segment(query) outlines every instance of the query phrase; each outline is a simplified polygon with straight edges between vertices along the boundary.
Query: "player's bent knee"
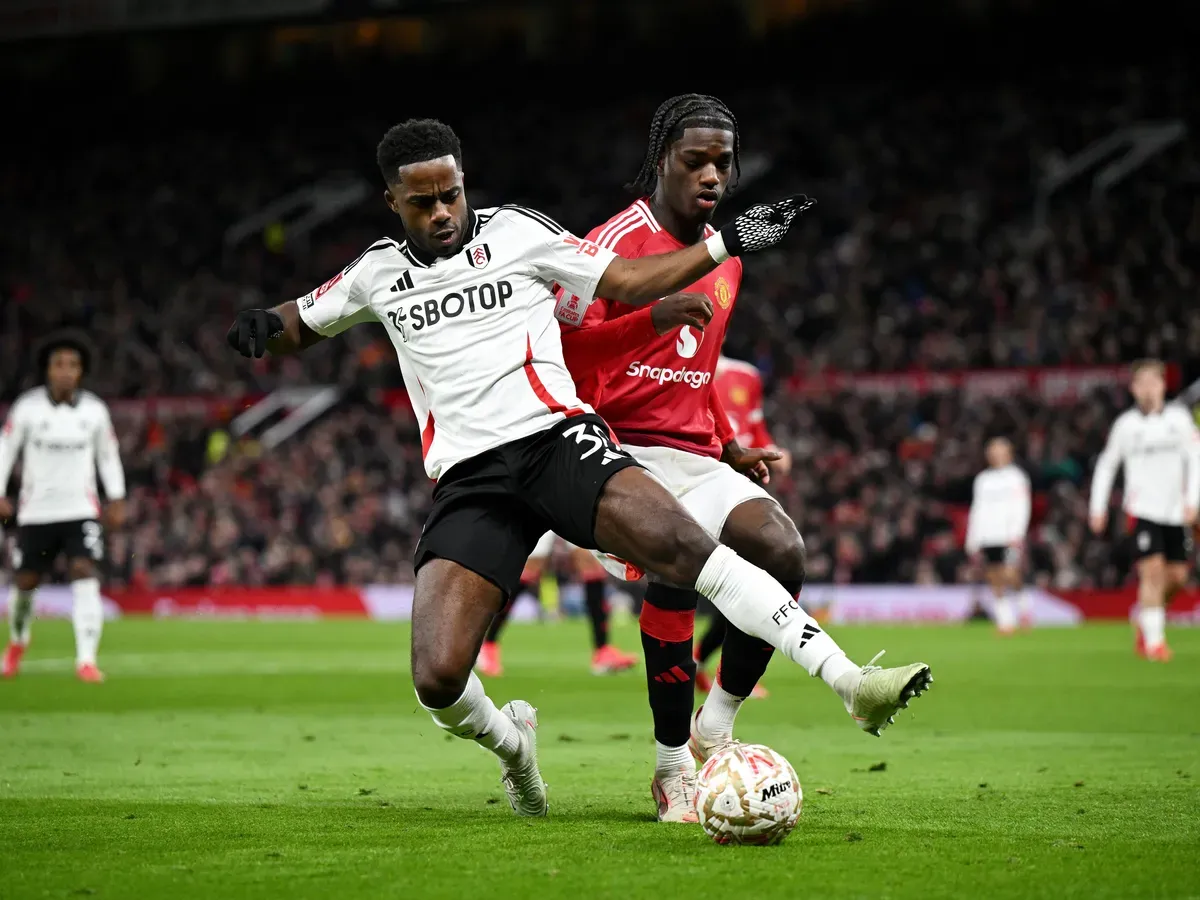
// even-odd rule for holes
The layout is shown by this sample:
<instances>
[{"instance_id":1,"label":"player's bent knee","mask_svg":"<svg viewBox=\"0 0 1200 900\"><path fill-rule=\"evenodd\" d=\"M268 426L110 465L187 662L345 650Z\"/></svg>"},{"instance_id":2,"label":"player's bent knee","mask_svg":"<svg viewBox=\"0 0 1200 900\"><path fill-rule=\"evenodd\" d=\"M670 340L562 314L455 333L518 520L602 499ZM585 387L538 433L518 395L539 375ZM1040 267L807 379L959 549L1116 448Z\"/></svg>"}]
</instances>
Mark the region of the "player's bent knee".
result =
<instances>
[{"instance_id":1,"label":"player's bent knee","mask_svg":"<svg viewBox=\"0 0 1200 900\"><path fill-rule=\"evenodd\" d=\"M777 506L773 504L758 530L758 545L753 553L747 553L746 557L781 582L802 585L806 576L807 552L803 539L791 519Z\"/></svg>"},{"instance_id":2,"label":"player's bent knee","mask_svg":"<svg viewBox=\"0 0 1200 900\"><path fill-rule=\"evenodd\" d=\"M91 561L86 559L74 559L69 561L67 570L68 576L68 580L74 581L92 578L96 576L95 568Z\"/></svg>"},{"instance_id":3,"label":"player's bent knee","mask_svg":"<svg viewBox=\"0 0 1200 900\"><path fill-rule=\"evenodd\" d=\"M695 585L706 562L716 548L717 542L702 527L689 517L680 515L657 543L656 563L649 568L666 581L676 585L688 587Z\"/></svg>"},{"instance_id":4,"label":"player's bent knee","mask_svg":"<svg viewBox=\"0 0 1200 900\"><path fill-rule=\"evenodd\" d=\"M470 663L464 666L444 657L424 659L414 654L413 661L413 676L414 688L420 702L426 707L432 709L440 709L450 706L461 697L466 688L471 669Z\"/></svg>"}]
</instances>

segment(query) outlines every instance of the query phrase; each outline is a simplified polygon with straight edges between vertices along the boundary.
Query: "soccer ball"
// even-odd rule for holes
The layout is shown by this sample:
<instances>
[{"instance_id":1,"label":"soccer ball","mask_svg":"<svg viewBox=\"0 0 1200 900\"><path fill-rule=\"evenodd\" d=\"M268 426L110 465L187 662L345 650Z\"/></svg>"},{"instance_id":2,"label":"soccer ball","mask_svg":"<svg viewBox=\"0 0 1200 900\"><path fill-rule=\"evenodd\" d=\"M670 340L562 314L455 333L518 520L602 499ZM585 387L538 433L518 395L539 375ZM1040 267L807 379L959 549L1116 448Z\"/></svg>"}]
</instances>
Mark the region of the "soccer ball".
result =
<instances>
[{"instance_id":1,"label":"soccer ball","mask_svg":"<svg viewBox=\"0 0 1200 900\"><path fill-rule=\"evenodd\" d=\"M701 825L710 838L718 844L744 844L769 845L781 843L798 823L802 805L802 789L794 769L784 757L767 746L736 744L711 756L700 770L695 797L695 805Z\"/></svg>"}]
</instances>

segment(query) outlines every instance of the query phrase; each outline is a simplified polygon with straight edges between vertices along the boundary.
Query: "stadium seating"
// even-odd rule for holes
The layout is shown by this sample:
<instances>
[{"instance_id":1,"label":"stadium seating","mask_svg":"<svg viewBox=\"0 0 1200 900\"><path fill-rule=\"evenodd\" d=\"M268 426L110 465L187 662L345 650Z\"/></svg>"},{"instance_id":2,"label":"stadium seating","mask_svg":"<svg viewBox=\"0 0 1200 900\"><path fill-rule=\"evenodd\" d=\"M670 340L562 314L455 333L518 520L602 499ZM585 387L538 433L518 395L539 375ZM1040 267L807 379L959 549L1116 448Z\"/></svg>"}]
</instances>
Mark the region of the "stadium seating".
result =
<instances>
[{"instance_id":1,"label":"stadium seating","mask_svg":"<svg viewBox=\"0 0 1200 900\"><path fill-rule=\"evenodd\" d=\"M859 395L796 396L788 379L825 371L954 370L994 366L1097 365L1153 354L1179 360L1200 359L1200 313L1194 303L1200 234L1197 206L1164 186L1193 179L1200 161L1187 143L1156 155L1097 204L1069 190L1051 198L1042 228L1033 228L1033 183L1089 143L1128 123L1188 116L1194 94L1134 70L1096 80L1092 73L1061 73L1053 84L853 87L733 94L726 98L743 121L747 170L734 204L789 189L820 198L796 242L751 264L726 349L762 367L772 391L768 419L798 460L794 474L777 488L810 544L810 577L820 580L950 582L970 577L960 549L962 512L987 434L1000 430L1014 438L1040 496L1032 553L1037 578L1059 586L1118 583L1127 573L1118 533L1102 542L1085 534L1083 507L1089 469L1114 411L1125 403L1118 390L1058 408L1032 396L972 404L956 391L888 402ZM38 334L64 323L89 328L103 354L90 386L108 399L203 395L232 403L222 411L166 419L129 413L116 416L133 487L129 527L111 542L115 580L164 584L404 581L411 578L410 553L430 498L409 416L380 402L380 390L402 386L381 329L363 327L298 359L247 363L226 350L223 336L234 309L299 296L334 272L393 222L374 199L290 246L285 222L239 242L226 242L228 226L298 185L342 168L373 179L370 150L385 121L361 117L346 124L338 140L312 134L283 102L251 130L244 122L262 111L243 110L224 127L185 130L153 145L111 137L78 149L68 184L55 158L21 161L2 178L26 216L23 230L0 239L19 266L0 287L0 403L31 383L27 349ZM618 186L637 169L654 96L560 112L529 101L452 121L463 136L477 204L514 200L535 205L579 231L603 219L622 202ZM299 438L263 455L252 440L230 442L224 429L238 400L286 384L340 384L350 398ZM521 165L524 132L553 127L538 166ZM90 184L85 204L71 202L72 184Z\"/></svg>"}]
</instances>

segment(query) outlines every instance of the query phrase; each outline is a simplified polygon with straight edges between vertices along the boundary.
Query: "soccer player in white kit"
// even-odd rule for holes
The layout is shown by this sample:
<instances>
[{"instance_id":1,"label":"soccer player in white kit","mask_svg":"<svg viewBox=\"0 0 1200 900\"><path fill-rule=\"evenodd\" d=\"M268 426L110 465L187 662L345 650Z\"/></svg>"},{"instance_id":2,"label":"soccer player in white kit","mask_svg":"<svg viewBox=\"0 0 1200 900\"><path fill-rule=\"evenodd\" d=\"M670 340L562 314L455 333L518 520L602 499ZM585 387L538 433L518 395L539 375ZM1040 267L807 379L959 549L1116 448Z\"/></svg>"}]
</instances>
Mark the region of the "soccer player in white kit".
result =
<instances>
[{"instance_id":1,"label":"soccer player in white kit","mask_svg":"<svg viewBox=\"0 0 1200 900\"><path fill-rule=\"evenodd\" d=\"M376 156L387 187L385 201L404 223L407 241L381 240L315 292L271 309L243 310L230 328L228 340L243 356L293 352L362 322L381 322L393 343L422 435L426 472L437 481L432 508L416 552L411 665L417 698L441 729L485 747L498 758L509 803L519 816L544 816L549 806L536 755L537 710L519 699L497 709L472 668L490 620L517 588L524 561L547 529L586 549L601 549L706 595L737 627L770 642L813 675L847 658L829 635L811 630L812 621L778 582L716 541L613 438L605 422L580 400L565 365L555 311L554 284L588 300L598 292L626 303L648 304L693 282L728 258L777 245L801 210L803 197L752 207L705 241L677 252L629 260L573 235L540 213L516 206L474 211L466 202L460 144L452 129L435 119L409 120L387 131ZM848 670L842 689L854 698L854 714L883 722L912 697L913 669L868 668Z\"/></svg>"},{"instance_id":2,"label":"soccer player in white kit","mask_svg":"<svg viewBox=\"0 0 1200 900\"><path fill-rule=\"evenodd\" d=\"M5 678L15 677L30 641L36 591L60 555L65 555L72 592L77 676L86 683L104 680L96 662L103 624L103 611L97 565L103 558L103 533L100 502L96 490L96 472L98 467L108 503L105 518L110 526L119 526L124 516L125 478L107 406L95 395L79 387L91 359L90 346L82 336L64 332L46 339L37 355L39 370L45 374L45 385L22 394L13 405L0 435L0 520L13 516L13 505L4 494L18 456L23 462L20 497L15 510L18 532L12 555L15 577L9 596L10 639L0 670Z\"/></svg>"},{"instance_id":3,"label":"soccer player in white kit","mask_svg":"<svg viewBox=\"0 0 1200 900\"><path fill-rule=\"evenodd\" d=\"M1165 366L1159 360L1142 360L1133 365L1130 389L1136 404L1119 416L1113 424L1105 448L1097 460L1092 481L1089 522L1097 536L1107 531L1109 500L1117 469L1123 465L1125 478L1123 510L1133 519L1133 536L1139 583L1136 613L1136 652L1150 660L1165 662L1173 656L1165 637L1166 607L1170 599L1186 582L1193 552L1192 532L1200 505L1200 434L1190 413L1179 404L1166 404Z\"/></svg>"},{"instance_id":4,"label":"soccer player in white kit","mask_svg":"<svg viewBox=\"0 0 1200 900\"><path fill-rule=\"evenodd\" d=\"M984 557L985 576L994 596L994 621L1000 635L1011 635L1015 630L1019 620L1022 627L1031 627L1032 617L1029 594L1024 590L1023 557L1031 510L1031 492L1029 477L1013 460L1013 447L1007 439L998 437L989 441L986 451L989 468L978 474L974 481L965 545L968 555Z\"/></svg>"}]
</instances>

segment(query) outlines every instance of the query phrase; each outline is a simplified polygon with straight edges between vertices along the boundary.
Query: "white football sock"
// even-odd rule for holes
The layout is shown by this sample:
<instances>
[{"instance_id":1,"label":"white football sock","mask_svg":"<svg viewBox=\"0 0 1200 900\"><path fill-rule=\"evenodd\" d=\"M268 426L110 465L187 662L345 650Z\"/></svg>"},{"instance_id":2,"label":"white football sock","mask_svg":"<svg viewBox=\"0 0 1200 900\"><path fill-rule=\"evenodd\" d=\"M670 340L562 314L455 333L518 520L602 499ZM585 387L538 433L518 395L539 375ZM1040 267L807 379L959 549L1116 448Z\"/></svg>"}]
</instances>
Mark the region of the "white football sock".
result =
<instances>
[{"instance_id":1,"label":"white football sock","mask_svg":"<svg viewBox=\"0 0 1200 900\"><path fill-rule=\"evenodd\" d=\"M1138 614L1139 622L1147 648L1155 648L1165 643L1165 608L1160 606L1152 607L1147 606L1140 609Z\"/></svg>"},{"instance_id":2,"label":"white football sock","mask_svg":"<svg viewBox=\"0 0 1200 900\"><path fill-rule=\"evenodd\" d=\"M486 694L483 684L476 674L472 671L462 695L451 706L441 709L426 708L438 726L458 737L473 740L505 761L511 760L518 752L520 745L520 734L514 722L500 711Z\"/></svg>"},{"instance_id":3,"label":"white football sock","mask_svg":"<svg viewBox=\"0 0 1200 900\"><path fill-rule=\"evenodd\" d=\"M79 579L71 583L73 598L73 621L76 643L76 665L95 664L103 627L103 608L99 580L95 578Z\"/></svg>"},{"instance_id":4,"label":"white football sock","mask_svg":"<svg viewBox=\"0 0 1200 900\"><path fill-rule=\"evenodd\" d=\"M719 677L713 685L696 718L697 729L708 741L724 741L731 740L735 720L740 707L746 698L737 696L727 691L719 684Z\"/></svg>"},{"instance_id":5,"label":"white football sock","mask_svg":"<svg viewBox=\"0 0 1200 900\"><path fill-rule=\"evenodd\" d=\"M33 619L33 602L36 589L32 591L22 591L14 585L10 588L9 599L9 611L10 639L12 643L24 646L29 644Z\"/></svg>"},{"instance_id":6,"label":"white football sock","mask_svg":"<svg viewBox=\"0 0 1200 900\"><path fill-rule=\"evenodd\" d=\"M655 770L656 774L669 774L673 775L684 769L690 772L695 770L695 762L686 744L679 747L671 747L656 741L656 759Z\"/></svg>"},{"instance_id":7,"label":"white football sock","mask_svg":"<svg viewBox=\"0 0 1200 900\"><path fill-rule=\"evenodd\" d=\"M765 571L742 559L729 547L719 544L706 562L694 588L707 598L740 630L768 642L815 677L820 673L824 663L832 657L844 654L835 642L782 586Z\"/></svg>"},{"instance_id":8,"label":"white football sock","mask_svg":"<svg viewBox=\"0 0 1200 900\"><path fill-rule=\"evenodd\" d=\"M846 657L844 653L840 652L828 658L823 664L819 673L821 678L841 696L843 700L849 702L852 692L862 675L862 671L860 667Z\"/></svg>"},{"instance_id":9,"label":"white football sock","mask_svg":"<svg viewBox=\"0 0 1200 900\"><path fill-rule=\"evenodd\" d=\"M1011 631L1017 626L1016 613L1011 595L1006 595L995 597L994 602L994 621L997 628L1004 631Z\"/></svg>"}]
</instances>

